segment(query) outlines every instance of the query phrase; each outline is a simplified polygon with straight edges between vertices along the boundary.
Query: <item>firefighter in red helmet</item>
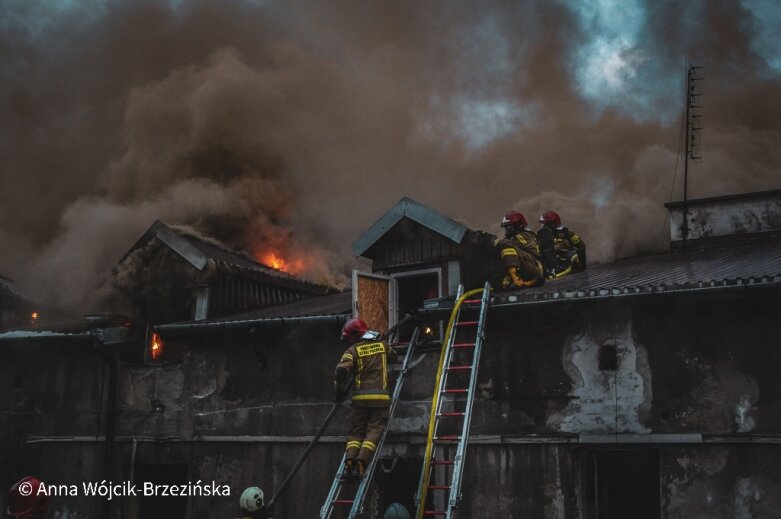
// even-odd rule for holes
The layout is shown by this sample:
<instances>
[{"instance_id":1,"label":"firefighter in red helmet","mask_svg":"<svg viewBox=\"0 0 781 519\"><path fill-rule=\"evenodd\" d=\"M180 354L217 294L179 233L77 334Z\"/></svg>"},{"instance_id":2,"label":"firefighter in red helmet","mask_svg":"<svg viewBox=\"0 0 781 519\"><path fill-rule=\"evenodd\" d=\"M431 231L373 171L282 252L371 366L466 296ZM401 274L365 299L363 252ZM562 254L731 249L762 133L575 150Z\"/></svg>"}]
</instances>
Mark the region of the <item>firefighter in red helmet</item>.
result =
<instances>
[{"instance_id":1,"label":"firefighter in red helmet","mask_svg":"<svg viewBox=\"0 0 781 519\"><path fill-rule=\"evenodd\" d=\"M539 221L542 225L537 233L547 279L561 277L573 271L586 269L586 246L584 241L575 233L562 225L560 216L554 211L546 211L540 216Z\"/></svg>"},{"instance_id":2,"label":"firefighter in red helmet","mask_svg":"<svg viewBox=\"0 0 781 519\"><path fill-rule=\"evenodd\" d=\"M336 367L335 376L335 388L338 399L347 388L351 375L354 381L351 414L347 438L344 474L345 479L360 479L376 450L378 442L387 423L390 398L388 387L388 363L398 360L397 352L380 340L378 332L370 331L363 320L355 318L346 322L342 331L342 339L349 344Z\"/></svg>"},{"instance_id":3,"label":"firefighter in red helmet","mask_svg":"<svg viewBox=\"0 0 781 519\"><path fill-rule=\"evenodd\" d=\"M536 235L528 226L527 221L523 214L517 211L509 211L504 216L500 224L505 230L505 238L497 240L495 244L500 253L501 259L507 270L507 274L502 281L502 288L515 288L537 286L543 284L545 279Z\"/></svg>"},{"instance_id":4,"label":"firefighter in red helmet","mask_svg":"<svg viewBox=\"0 0 781 519\"><path fill-rule=\"evenodd\" d=\"M19 481L11 487L7 497L7 516L15 518L41 519L47 511L49 499L45 492L41 493L41 486L45 484L39 479L32 476L28 476Z\"/></svg>"}]
</instances>

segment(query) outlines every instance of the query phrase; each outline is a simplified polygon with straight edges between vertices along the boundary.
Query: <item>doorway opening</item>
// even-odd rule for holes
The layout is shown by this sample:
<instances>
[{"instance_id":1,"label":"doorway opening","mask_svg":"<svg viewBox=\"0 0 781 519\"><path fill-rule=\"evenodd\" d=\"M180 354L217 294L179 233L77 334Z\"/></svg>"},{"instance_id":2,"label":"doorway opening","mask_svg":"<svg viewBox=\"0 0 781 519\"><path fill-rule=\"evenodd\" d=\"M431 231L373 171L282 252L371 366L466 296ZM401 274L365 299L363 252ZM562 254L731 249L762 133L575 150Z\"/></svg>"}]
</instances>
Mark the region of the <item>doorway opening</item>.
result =
<instances>
[{"instance_id":1,"label":"doorway opening","mask_svg":"<svg viewBox=\"0 0 781 519\"><path fill-rule=\"evenodd\" d=\"M395 303L395 307L392 313L392 325L398 323L407 313L411 313L423 307L423 300L441 297L442 291L441 268L430 269L392 274L393 295L392 299ZM415 326L410 323L399 328L398 341L406 341L410 339Z\"/></svg>"},{"instance_id":2,"label":"doorway opening","mask_svg":"<svg viewBox=\"0 0 781 519\"><path fill-rule=\"evenodd\" d=\"M660 504L660 484L659 453L655 450L592 450L583 452L581 457L582 507L584 519L622 519L628 517L636 519L658 519L661 513Z\"/></svg>"},{"instance_id":3,"label":"doorway opening","mask_svg":"<svg viewBox=\"0 0 781 519\"><path fill-rule=\"evenodd\" d=\"M381 489L380 513L385 510L393 503L400 503L409 511L410 515L414 515L415 509L414 498L416 494L422 466L422 458L395 457L382 459L377 467L376 477L378 488Z\"/></svg>"}]
</instances>

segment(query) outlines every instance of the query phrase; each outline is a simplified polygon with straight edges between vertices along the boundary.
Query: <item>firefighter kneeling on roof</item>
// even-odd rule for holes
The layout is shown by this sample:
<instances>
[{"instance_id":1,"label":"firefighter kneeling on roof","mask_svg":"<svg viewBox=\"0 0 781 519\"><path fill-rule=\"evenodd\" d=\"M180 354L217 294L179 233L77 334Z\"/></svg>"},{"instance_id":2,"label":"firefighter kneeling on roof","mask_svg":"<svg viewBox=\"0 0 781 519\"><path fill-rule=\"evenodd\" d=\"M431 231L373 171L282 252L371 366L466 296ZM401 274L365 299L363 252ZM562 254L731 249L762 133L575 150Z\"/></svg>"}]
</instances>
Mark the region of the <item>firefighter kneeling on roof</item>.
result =
<instances>
[{"instance_id":1,"label":"firefighter kneeling on roof","mask_svg":"<svg viewBox=\"0 0 781 519\"><path fill-rule=\"evenodd\" d=\"M550 279L564 276L574 271L584 270L586 266L586 246L582 239L574 232L563 226L559 215L554 211L546 211L540 217L541 228L537 231L537 235L544 265L546 278Z\"/></svg>"},{"instance_id":2,"label":"firefighter kneeling on roof","mask_svg":"<svg viewBox=\"0 0 781 519\"><path fill-rule=\"evenodd\" d=\"M380 340L377 332L370 331L363 320L355 318L348 321L344 326L342 332L342 339L351 344L343 354L335 372L335 387L337 399L347 390L351 374L354 378L351 413L346 448L346 462L343 475L344 479L360 479L376 450L378 442L388 421L388 409L390 402L390 396L388 390L388 362L397 360L398 356L395 350Z\"/></svg>"},{"instance_id":3,"label":"firefighter kneeling on roof","mask_svg":"<svg viewBox=\"0 0 781 519\"><path fill-rule=\"evenodd\" d=\"M508 271L502 282L502 288L506 289L539 286L543 284L545 280L540 251L535 233L527 227L527 221L522 213L515 211L510 211L505 214L500 224L505 230L505 238L497 240L495 244L500 253L502 262Z\"/></svg>"}]
</instances>

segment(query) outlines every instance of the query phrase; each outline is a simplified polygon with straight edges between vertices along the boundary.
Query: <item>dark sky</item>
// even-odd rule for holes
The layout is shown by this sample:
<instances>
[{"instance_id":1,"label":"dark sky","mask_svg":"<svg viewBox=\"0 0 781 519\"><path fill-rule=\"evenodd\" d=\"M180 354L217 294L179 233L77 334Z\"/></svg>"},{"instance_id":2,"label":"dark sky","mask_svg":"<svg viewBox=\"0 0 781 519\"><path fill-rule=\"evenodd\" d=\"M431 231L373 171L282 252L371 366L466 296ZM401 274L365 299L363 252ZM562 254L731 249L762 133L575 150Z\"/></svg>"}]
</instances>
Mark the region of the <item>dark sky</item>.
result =
<instances>
[{"instance_id":1,"label":"dark sky","mask_svg":"<svg viewBox=\"0 0 781 519\"><path fill-rule=\"evenodd\" d=\"M234 246L305 257L312 266L306 274L317 280L337 279L352 263L349 243L402 196L411 197L471 226L497 232L500 215L514 207L535 221L542 210L555 209L590 245L590 258L603 261L666 247L664 202L680 196L681 165L674 185L687 58L703 68L703 161L691 170L692 197L781 188L781 16L774 0L624 1L423 2L101 1L4 0L0 26L0 177L0 273L15 279L29 296L87 309L104 292L113 265L155 219L192 228Z\"/></svg>"}]
</instances>

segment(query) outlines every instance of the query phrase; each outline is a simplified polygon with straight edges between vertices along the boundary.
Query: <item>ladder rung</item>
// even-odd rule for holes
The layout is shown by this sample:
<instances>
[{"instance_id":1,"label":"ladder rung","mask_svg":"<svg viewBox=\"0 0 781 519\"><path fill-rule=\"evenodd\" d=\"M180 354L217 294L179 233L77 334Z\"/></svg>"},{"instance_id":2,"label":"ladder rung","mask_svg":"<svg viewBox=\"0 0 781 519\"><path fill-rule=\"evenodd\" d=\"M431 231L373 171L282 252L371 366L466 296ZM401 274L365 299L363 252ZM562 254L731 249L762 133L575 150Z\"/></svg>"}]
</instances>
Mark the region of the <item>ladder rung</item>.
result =
<instances>
[{"instance_id":1,"label":"ladder rung","mask_svg":"<svg viewBox=\"0 0 781 519\"><path fill-rule=\"evenodd\" d=\"M442 436L438 436L433 438L434 441L441 442L449 442L458 441L460 440L460 436L456 435L446 435Z\"/></svg>"},{"instance_id":2,"label":"ladder rung","mask_svg":"<svg viewBox=\"0 0 781 519\"><path fill-rule=\"evenodd\" d=\"M452 487L449 485L429 485L428 489L429 488L431 490L448 490Z\"/></svg>"},{"instance_id":3,"label":"ladder rung","mask_svg":"<svg viewBox=\"0 0 781 519\"><path fill-rule=\"evenodd\" d=\"M456 323L456 326L476 326L478 323L478 321L462 321L464 322L460 322Z\"/></svg>"},{"instance_id":4,"label":"ladder rung","mask_svg":"<svg viewBox=\"0 0 781 519\"><path fill-rule=\"evenodd\" d=\"M455 463L454 461L450 460L435 460L430 463L433 465L454 465Z\"/></svg>"},{"instance_id":5,"label":"ladder rung","mask_svg":"<svg viewBox=\"0 0 781 519\"><path fill-rule=\"evenodd\" d=\"M473 343L457 343L453 344L452 348L472 348L476 345Z\"/></svg>"},{"instance_id":6,"label":"ladder rung","mask_svg":"<svg viewBox=\"0 0 781 519\"><path fill-rule=\"evenodd\" d=\"M443 511L433 510L424 510L423 514L429 516L442 516L447 515L447 512Z\"/></svg>"},{"instance_id":7,"label":"ladder rung","mask_svg":"<svg viewBox=\"0 0 781 519\"><path fill-rule=\"evenodd\" d=\"M457 388L455 389L445 389L444 388L443 393L452 393L461 394L468 393L468 389L461 388Z\"/></svg>"},{"instance_id":8,"label":"ladder rung","mask_svg":"<svg viewBox=\"0 0 781 519\"><path fill-rule=\"evenodd\" d=\"M438 416L445 417L461 417L465 416L465 412L443 412L438 414Z\"/></svg>"},{"instance_id":9,"label":"ladder rung","mask_svg":"<svg viewBox=\"0 0 781 519\"><path fill-rule=\"evenodd\" d=\"M452 371L458 371L471 370L473 366L469 365L460 365L458 366L453 366L446 368L447 370Z\"/></svg>"},{"instance_id":10,"label":"ladder rung","mask_svg":"<svg viewBox=\"0 0 781 519\"><path fill-rule=\"evenodd\" d=\"M353 504L354 501L353 500L341 499L336 499L338 500L334 500L334 504L337 505L349 505Z\"/></svg>"}]
</instances>

